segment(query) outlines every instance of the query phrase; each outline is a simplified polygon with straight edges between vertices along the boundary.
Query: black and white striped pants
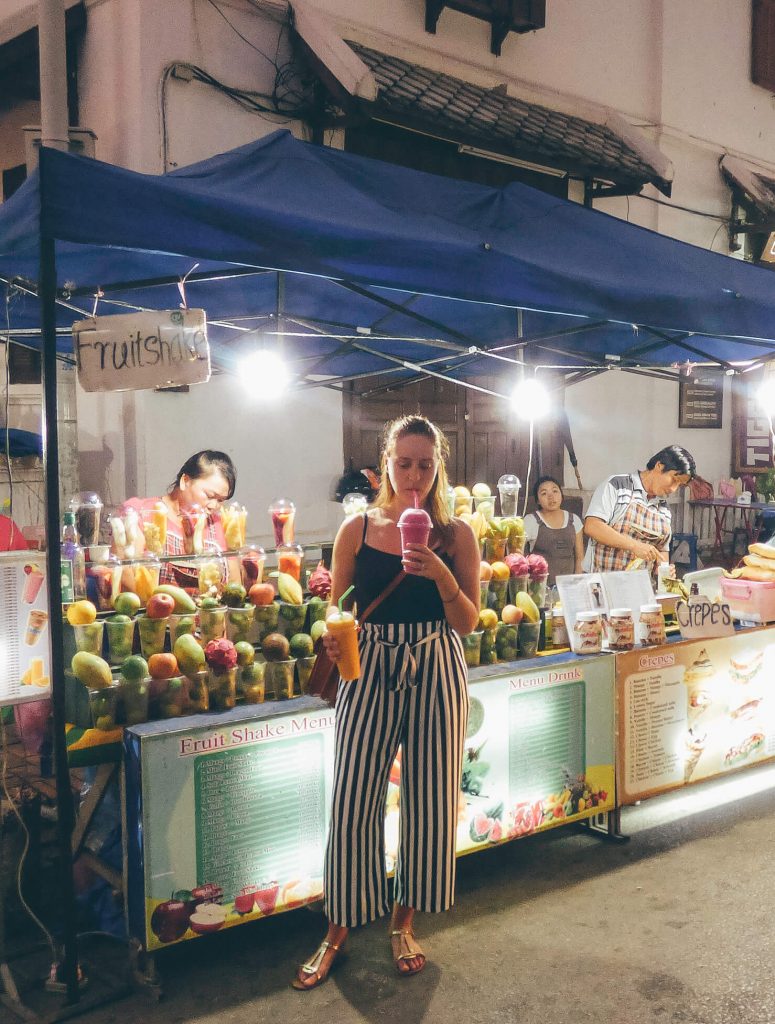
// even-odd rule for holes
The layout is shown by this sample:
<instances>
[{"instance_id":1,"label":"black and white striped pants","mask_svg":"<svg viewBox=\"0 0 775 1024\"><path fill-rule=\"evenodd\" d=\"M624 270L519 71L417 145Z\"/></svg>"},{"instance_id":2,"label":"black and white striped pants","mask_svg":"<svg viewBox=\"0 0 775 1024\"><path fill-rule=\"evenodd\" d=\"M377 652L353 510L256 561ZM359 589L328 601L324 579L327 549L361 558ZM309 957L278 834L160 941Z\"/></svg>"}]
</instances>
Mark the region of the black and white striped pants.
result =
<instances>
[{"instance_id":1,"label":"black and white striped pants","mask_svg":"<svg viewBox=\"0 0 775 1024\"><path fill-rule=\"evenodd\" d=\"M389 772L400 745L402 752L400 787L401 832L394 883L395 901L418 910L438 913L451 907L454 897L457 812L468 711L467 671L460 637L443 620L402 625L364 624L360 635L361 679L340 685L336 708L336 744L332 810L326 855L324 887L327 917L344 928L361 925L389 912L385 858L384 821Z\"/></svg>"}]
</instances>

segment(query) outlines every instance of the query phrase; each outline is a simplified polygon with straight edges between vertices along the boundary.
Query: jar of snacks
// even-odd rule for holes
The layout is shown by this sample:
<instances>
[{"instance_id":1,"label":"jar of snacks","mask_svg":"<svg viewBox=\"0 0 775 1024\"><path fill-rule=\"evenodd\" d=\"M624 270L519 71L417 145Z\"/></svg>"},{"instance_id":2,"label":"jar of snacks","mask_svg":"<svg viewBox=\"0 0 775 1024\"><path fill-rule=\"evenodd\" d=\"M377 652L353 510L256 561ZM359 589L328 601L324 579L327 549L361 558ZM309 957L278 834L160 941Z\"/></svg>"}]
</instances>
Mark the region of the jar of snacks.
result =
<instances>
[{"instance_id":1,"label":"jar of snacks","mask_svg":"<svg viewBox=\"0 0 775 1024\"><path fill-rule=\"evenodd\" d=\"M640 606L640 643L645 646L657 646L666 644L666 636L664 619L660 605L655 602Z\"/></svg>"},{"instance_id":2,"label":"jar of snacks","mask_svg":"<svg viewBox=\"0 0 775 1024\"><path fill-rule=\"evenodd\" d=\"M613 651L625 651L630 650L634 647L635 639L634 620L630 608L612 608L609 613L607 627L609 649Z\"/></svg>"},{"instance_id":3,"label":"jar of snacks","mask_svg":"<svg viewBox=\"0 0 775 1024\"><path fill-rule=\"evenodd\" d=\"M574 628L577 638L577 654L593 654L600 653L602 649L602 618L599 611L581 611L577 613Z\"/></svg>"}]
</instances>

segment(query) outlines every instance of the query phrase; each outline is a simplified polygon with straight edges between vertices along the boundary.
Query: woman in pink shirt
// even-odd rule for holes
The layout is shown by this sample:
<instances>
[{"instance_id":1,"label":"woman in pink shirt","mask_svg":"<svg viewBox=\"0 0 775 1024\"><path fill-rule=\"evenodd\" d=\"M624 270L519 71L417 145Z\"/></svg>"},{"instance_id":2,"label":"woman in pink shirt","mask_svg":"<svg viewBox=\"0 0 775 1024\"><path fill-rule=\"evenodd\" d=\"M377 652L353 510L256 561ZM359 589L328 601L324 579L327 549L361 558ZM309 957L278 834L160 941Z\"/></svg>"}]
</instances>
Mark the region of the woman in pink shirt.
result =
<instances>
[{"instance_id":1,"label":"woman in pink shirt","mask_svg":"<svg viewBox=\"0 0 775 1024\"><path fill-rule=\"evenodd\" d=\"M162 557L172 557L186 553L184 517L197 507L205 511L208 517L204 537L206 547L226 550L227 546L220 516L220 506L232 497L236 486L236 469L228 454L214 450L203 450L191 456L178 471L176 478L166 494L159 498L129 498L122 507L122 513L131 508L141 514L153 510L161 503L167 508L167 533ZM162 566L160 582L191 586L192 572L184 563L165 562Z\"/></svg>"}]
</instances>

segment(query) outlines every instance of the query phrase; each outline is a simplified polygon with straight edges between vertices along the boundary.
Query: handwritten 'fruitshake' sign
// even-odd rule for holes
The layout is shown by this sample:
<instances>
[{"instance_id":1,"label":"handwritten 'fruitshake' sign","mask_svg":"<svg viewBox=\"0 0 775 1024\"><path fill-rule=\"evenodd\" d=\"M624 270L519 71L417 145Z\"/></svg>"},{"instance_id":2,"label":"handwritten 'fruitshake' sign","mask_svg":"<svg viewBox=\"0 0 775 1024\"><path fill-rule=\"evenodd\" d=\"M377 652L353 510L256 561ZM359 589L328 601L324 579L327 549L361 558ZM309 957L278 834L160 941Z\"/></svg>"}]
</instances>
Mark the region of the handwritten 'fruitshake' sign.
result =
<instances>
[{"instance_id":1,"label":"handwritten 'fruitshake' sign","mask_svg":"<svg viewBox=\"0 0 775 1024\"><path fill-rule=\"evenodd\" d=\"M205 383L210 378L210 355L205 311L200 309L141 312L90 318L73 323L73 334L79 384L88 392L135 390Z\"/></svg>"}]
</instances>

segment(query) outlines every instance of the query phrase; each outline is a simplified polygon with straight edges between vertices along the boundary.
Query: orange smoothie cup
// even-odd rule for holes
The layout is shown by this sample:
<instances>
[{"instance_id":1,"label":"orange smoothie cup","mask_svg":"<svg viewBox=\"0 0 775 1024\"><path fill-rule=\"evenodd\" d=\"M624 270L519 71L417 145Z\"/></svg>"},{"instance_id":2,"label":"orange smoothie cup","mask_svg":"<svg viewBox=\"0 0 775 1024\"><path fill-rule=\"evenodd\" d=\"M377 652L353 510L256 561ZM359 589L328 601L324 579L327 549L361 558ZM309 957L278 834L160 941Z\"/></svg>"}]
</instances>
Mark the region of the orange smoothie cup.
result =
<instances>
[{"instance_id":1,"label":"orange smoothie cup","mask_svg":"<svg viewBox=\"0 0 775 1024\"><path fill-rule=\"evenodd\" d=\"M326 621L327 629L330 634L336 638L340 651L340 656L335 663L343 680L348 681L357 679L360 674L360 663L356 620L352 614L345 611L340 612L336 611L330 614Z\"/></svg>"}]
</instances>

